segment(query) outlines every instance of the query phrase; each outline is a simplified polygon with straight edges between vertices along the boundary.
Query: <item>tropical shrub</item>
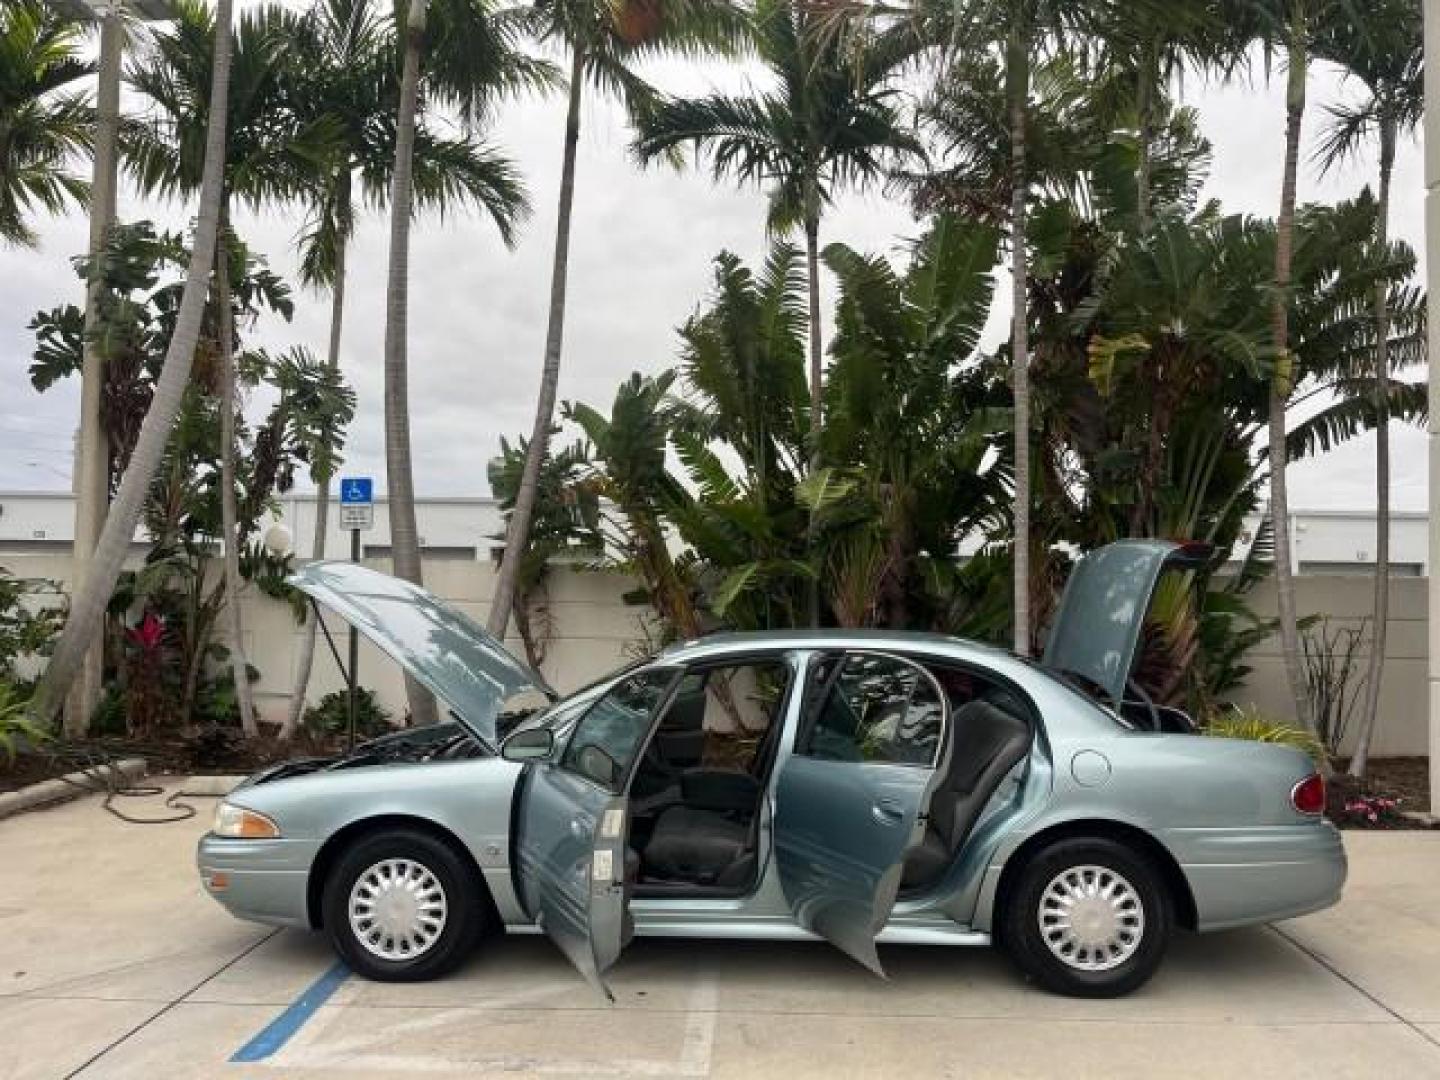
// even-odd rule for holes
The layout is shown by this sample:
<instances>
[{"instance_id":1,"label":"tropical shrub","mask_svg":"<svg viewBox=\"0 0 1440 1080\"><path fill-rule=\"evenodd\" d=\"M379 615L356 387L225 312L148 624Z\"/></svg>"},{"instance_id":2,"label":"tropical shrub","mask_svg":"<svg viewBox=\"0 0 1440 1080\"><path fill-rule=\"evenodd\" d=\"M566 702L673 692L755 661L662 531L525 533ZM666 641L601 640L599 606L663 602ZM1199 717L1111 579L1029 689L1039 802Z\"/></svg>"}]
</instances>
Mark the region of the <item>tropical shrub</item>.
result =
<instances>
[{"instance_id":1,"label":"tropical shrub","mask_svg":"<svg viewBox=\"0 0 1440 1080\"><path fill-rule=\"evenodd\" d=\"M326 694L316 705L308 707L303 716L303 726L316 738L343 736L349 732L349 692L343 689ZM380 703L373 690L361 687L356 692L356 732L358 737L369 738L385 734L393 729L389 712Z\"/></svg>"},{"instance_id":2,"label":"tropical shrub","mask_svg":"<svg viewBox=\"0 0 1440 1080\"><path fill-rule=\"evenodd\" d=\"M1246 740L1288 746L1303 752L1319 765L1327 761L1326 749L1312 733L1294 724L1267 716L1254 709L1231 706L1212 715L1201 727L1206 736Z\"/></svg>"},{"instance_id":3,"label":"tropical shrub","mask_svg":"<svg viewBox=\"0 0 1440 1080\"><path fill-rule=\"evenodd\" d=\"M1364 645L1368 620L1363 620L1358 627L1334 626L1327 615L1311 625L1302 628L1301 639L1303 663L1312 719L1319 737L1331 755L1337 754L1364 692L1366 680L1363 673L1358 671L1366 655Z\"/></svg>"},{"instance_id":4,"label":"tropical shrub","mask_svg":"<svg viewBox=\"0 0 1440 1080\"><path fill-rule=\"evenodd\" d=\"M561 556L580 557L592 561L601 556L599 497L594 485L586 482L591 448L582 440L560 449L551 442L542 461L528 543L521 553L513 615L530 667L540 671L554 632L554 621L549 607L547 586L551 561ZM523 437L514 446L502 436L500 455L490 461L487 471L493 495L500 500L508 528L522 476L528 445ZM491 538L504 541L504 533Z\"/></svg>"},{"instance_id":5,"label":"tropical shrub","mask_svg":"<svg viewBox=\"0 0 1440 1080\"><path fill-rule=\"evenodd\" d=\"M1403 800L1396 797L1359 791L1348 791L1343 788L1336 792L1340 797L1332 801L1328 813L1336 823L1350 827L1384 829L1404 826L1407 822L1401 809Z\"/></svg>"},{"instance_id":6,"label":"tropical shrub","mask_svg":"<svg viewBox=\"0 0 1440 1080\"><path fill-rule=\"evenodd\" d=\"M121 573L106 614L107 669L120 685L125 731L145 735L160 728L227 723L235 712L231 676L210 681L211 670L229 655L212 637L227 598L224 576L214 572L217 538L221 535L220 314L213 299L203 327L190 383L141 514L151 545L140 568ZM284 582L290 563L267 552L255 537L261 521L304 469L316 477L333 473L354 408L354 396L335 370L299 348L277 353L242 348L236 359L242 390L263 392L271 403L258 425L238 420L236 474L240 578L267 595L290 602L298 620L304 616L298 596ZM75 260L80 277L99 281L100 349L106 362L102 425L109 441L111 488L117 485L138 438L170 340L189 252L183 237L141 222L115 226L98 258ZM82 371L85 316L75 304L36 313L30 324L37 338L30 379L41 393ZM294 307L289 286L238 241L229 245L233 326L247 333L263 310L289 318Z\"/></svg>"},{"instance_id":7,"label":"tropical shrub","mask_svg":"<svg viewBox=\"0 0 1440 1080\"><path fill-rule=\"evenodd\" d=\"M10 762L14 760L18 740L22 738L32 743L42 743L49 738L49 734L28 722L23 718L30 696L15 683L0 678L0 750Z\"/></svg>"},{"instance_id":8,"label":"tropical shrub","mask_svg":"<svg viewBox=\"0 0 1440 1080\"><path fill-rule=\"evenodd\" d=\"M41 583L38 590L36 584L23 582L0 566L0 682L18 683L23 681L19 665L24 661L46 657L54 647L62 624L63 610L47 605L40 606L27 603L26 597L40 590L59 595L59 586L50 582Z\"/></svg>"}]
</instances>

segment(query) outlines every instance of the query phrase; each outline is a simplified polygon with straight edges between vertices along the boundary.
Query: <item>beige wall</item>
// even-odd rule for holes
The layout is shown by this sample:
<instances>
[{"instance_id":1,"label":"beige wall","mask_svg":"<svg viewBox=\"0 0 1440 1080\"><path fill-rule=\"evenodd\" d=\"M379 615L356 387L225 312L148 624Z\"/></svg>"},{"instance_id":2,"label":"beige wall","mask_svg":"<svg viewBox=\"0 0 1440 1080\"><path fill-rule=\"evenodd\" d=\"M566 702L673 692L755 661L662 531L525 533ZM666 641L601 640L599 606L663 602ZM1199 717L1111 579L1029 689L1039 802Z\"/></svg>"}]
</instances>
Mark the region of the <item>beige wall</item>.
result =
<instances>
[{"instance_id":1,"label":"beige wall","mask_svg":"<svg viewBox=\"0 0 1440 1080\"><path fill-rule=\"evenodd\" d=\"M560 692L583 685L622 664L628 657L627 649L642 640L641 608L624 604L622 595L633 583L619 575L586 571L560 566L553 569L548 594L555 630L542 671ZM288 607L251 589L244 598L245 645L248 659L260 672L255 702L265 718L280 721L287 707L303 630ZM484 624L496 576L489 562L437 560L425 563L425 587ZM384 703L397 717L405 712L403 680L396 665L361 637L359 682L377 691ZM46 555L4 555L0 565L18 577L67 581L69 558ZM308 696L312 703L330 691L343 688L344 682L322 634L318 637ZM333 616L325 621L343 658L347 653L347 625ZM517 656L524 656L523 644L513 633L506 643ZM388 573L388 560L372 560L366 564Z\"/></svg>"},{"instance_id":2,"label":"beige wall","mask_svg":"<svg viewBox=\"0 0 1440 1080\"><path fill-rule=\"evenodd\" d=\"M632 582L618 575L557 567L552 572L550 599L555 631L543 673L562 692L586 683L619 665L642 638L642 608L626 605L621 598ZM1392 580L1381 724L1374 751L1381 755L1421 755L1427 753L1426 666L1426 578ZM253 591L244 599L247 655L261 673L256 700L266 716L278 720L286 709L302 630L287 607ZM1301 576L1296 579L1299 614L1328 614L1342 625L1358 625L1371 609L1371 582L1367 576ZM434 560L425 563L426 587L483 623L487 615L495 574L489 562ZM1235 699L1281 716L1292 712L1277 640L1271 639L1252 652L1247 659L1254 671ZM360 684L375 689L396 716L404 712L403 682L394 663L361 640ZM68 573L68 557L7 554L0 563L18 576L64 580ZM322 636L318 641L309 697L312 701L344 684ZM1273 585L1266 583L1249 600L1262 615L1274 611ZM346 648L345 625L333 618L328 623L343 657ZM508 643L517 656L524 656L519 638L512 635ZM388 560L373 560L370 565L388 572Z\"/></svg>"},{"instance_id":3,"label":"beige wall","mask_svg":"<svg viewBox=\"0 0 1440 1080\"><path fill-rule=\"evenodd\" d=\"M1385 668L1382 689L1380 719L1372 752L1379 756L1427 754L1428 716L1426 705L1427 623L1427 580L1420 577L1391 580ZM1360 627L1373 608L1373 583L1368 576L1301 576L1295 577L1298 615L1329 615L1333 626ZM1252 704L1279 717L1293 715L1293 701L1289 691L1278 638L1271 638L1252 651L1245 660L1253 669L1245 687L1234 696L1237 701ZM1265 582L1248 599L1258 614L1273 616L1275 609L1274 582ZM1360 656L1357 677L1363 678L1366 657ZM1347 744L1354 735L1352 719Z\"/></svg>"}]
</instances>

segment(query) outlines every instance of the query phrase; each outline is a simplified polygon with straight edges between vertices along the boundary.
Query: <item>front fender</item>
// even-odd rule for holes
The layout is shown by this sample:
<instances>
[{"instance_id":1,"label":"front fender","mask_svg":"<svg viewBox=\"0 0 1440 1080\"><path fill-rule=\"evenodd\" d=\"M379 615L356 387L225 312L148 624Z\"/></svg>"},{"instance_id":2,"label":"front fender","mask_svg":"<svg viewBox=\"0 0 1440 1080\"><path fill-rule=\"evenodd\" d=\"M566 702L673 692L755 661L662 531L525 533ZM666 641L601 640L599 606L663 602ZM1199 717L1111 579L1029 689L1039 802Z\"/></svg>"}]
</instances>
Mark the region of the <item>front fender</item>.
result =
<instances>
[{"instance_id":1,"label":"front fender","mask_svg":"<svg viewBox=\"0 0 1440 1080\"><path fill-rule=\"evenodd\" d=\"M229 801L264 814L274 820L292 849L310 851L311 862L335 834L370 819L395 816L417 818L451 832L465 848L494 890L501 882L508 897L510 821L514 790L524 766L495 757L469 760L410 763L332 770L238 788Z\"/></svg>"}]
</instances>

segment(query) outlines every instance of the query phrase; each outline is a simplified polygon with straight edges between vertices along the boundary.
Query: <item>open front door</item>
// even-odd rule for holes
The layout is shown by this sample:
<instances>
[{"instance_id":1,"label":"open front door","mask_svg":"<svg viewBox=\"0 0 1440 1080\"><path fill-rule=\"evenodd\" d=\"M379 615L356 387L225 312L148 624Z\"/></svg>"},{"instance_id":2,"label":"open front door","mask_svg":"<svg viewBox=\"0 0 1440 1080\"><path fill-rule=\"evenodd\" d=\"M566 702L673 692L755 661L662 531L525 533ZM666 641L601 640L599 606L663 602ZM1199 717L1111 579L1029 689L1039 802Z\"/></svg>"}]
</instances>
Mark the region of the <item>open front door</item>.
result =
<instances>
[{"instance_id":1,"label":"open front door","mask_svg":"<svg viewBox=\"0 0 1440 1080\"><path fill-rule=\"evenodd\" d=\"M941 688L930 673L908 660L886 654L850 652L812 662L800 727L792 754L782 763L776 789L775 843L778 869L784 893L799 923L882 976L874 939L887 921L898 892L906 854L923 839L931 796L948 748L948 706Z\"/></svg>"},{"instance_id":2,"label":"open front door","mask_svg":"<svg viewBox=\"0 0 1440 1080\"><path fill-rule=\"evenodd\" d=\"M552 765L538 765L525 780L517 823L518 877L524 904L542 929L589 982L608 997L612 997L602 976L616 961L626 942L625 842L627 799L614 796Z\"/></svg>"},{"instance_id":3,"label":"open front door","mask_svg":"<svg viewBox=\"0 0 1440 1080\"><path fill-rule=\"evenodd\" d=\"M613 1000L603 978L632 936L628 906L632 861L627 859L628 801L625 795L635 757L646 740L652 720L676 676L675 669L650 669L625 679L590 707L556 759L534 763L523 778L515 818L515 874L521 898L531 916L593 986Z\"/></svg>"}]
</instances>

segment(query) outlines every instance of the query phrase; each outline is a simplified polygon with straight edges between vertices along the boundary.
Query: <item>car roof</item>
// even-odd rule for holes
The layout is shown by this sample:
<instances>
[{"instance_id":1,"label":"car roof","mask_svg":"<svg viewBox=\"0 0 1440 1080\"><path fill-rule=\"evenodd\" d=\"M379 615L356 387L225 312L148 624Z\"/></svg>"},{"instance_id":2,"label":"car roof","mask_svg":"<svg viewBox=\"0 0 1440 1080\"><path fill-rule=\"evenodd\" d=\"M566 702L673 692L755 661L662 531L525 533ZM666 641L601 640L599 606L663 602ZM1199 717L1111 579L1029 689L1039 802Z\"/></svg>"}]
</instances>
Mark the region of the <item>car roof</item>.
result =
<instances>
[{"instance_id":1,"label":"car roof","mask_svg":"<svg viewBox=\"0 0 1440 1080\"><path fill-rule=\"evenodd\" d=\"M1009 653L999 648L951 635L874 629L828 629L791 629L734 633L717 633L671 645L654 657L657 662L686 662L762 649L788 650L805 648L826 649L853 647L906 651L918 648L930 653L995 665L1015 659Z\"/></svg>"}]
</instances>

